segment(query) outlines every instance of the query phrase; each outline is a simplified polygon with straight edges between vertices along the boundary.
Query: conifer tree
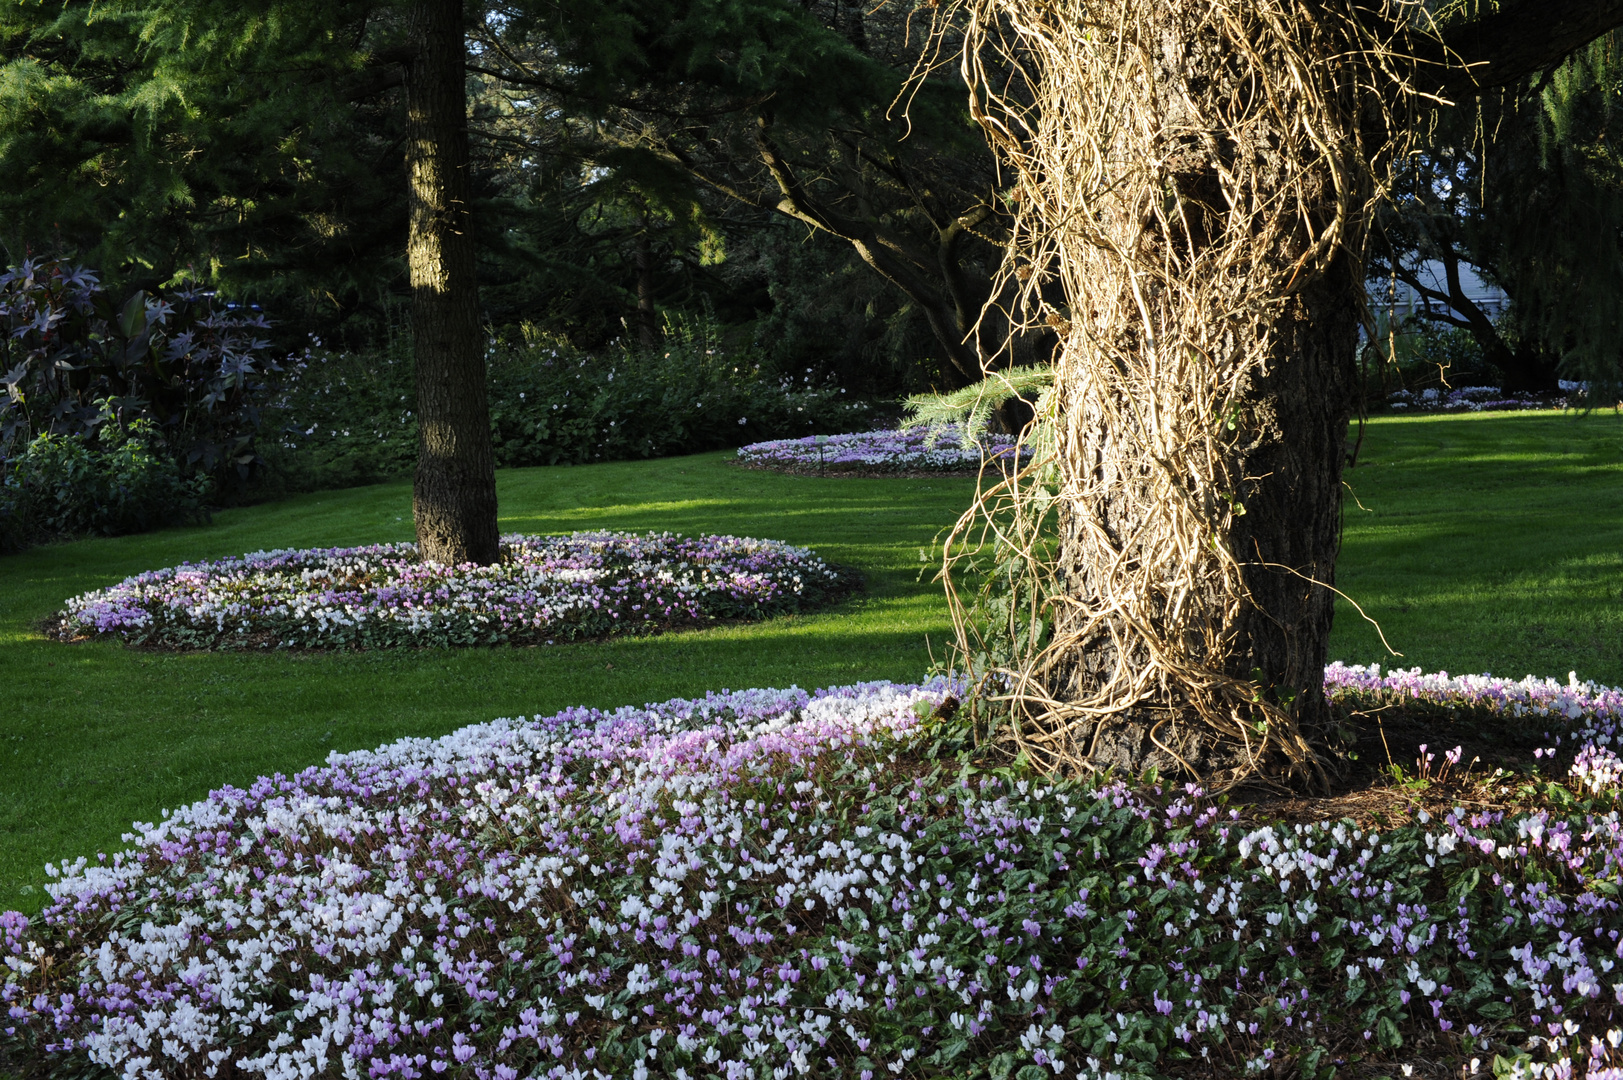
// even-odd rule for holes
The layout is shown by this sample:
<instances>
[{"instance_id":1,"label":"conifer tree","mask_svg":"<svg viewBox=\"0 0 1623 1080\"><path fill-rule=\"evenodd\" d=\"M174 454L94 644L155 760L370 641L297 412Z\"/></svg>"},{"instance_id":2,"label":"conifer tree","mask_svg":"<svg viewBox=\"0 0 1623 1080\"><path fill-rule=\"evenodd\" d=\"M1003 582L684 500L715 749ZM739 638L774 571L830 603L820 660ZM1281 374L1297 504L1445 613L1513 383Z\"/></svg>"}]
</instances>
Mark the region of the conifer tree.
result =
<instances>
[{"instance_id":1,"label":"conifer tree","mask_svg":"<svg viewBox=\"0 0 1623 1080\"><path fill-rule=\"evenodd\" d=\"M61 253L94 267L114 286L146 286L183 279L251 293L287 318L291 310L354 304L399 264L406 192L399 151L403 117L381 66L368 70L377 52L399 44L403 20L377 0L240 5L207 0L58 0L0 6L0 163L10 181L0 189L0 242L11 262L28 253Z\"/></svg>"},{"instance_id":2,"label":"conifer tree","mask_svg":"<svg viewBox=\"0 0 1623 1080\"><path fill-rule=\"evenodd\" d=\"M408 251L413 296L412 323L416 367L419 449L412 501L421 556L436 563L489 565L500 558L497 507L471 217L464 32L462 0L414 0L411 15L411 53L406 61L407 159L411 205Z\"/></svg>"},{"instance_id":3,"label":"conifer tree","mask_svg":"<svg viewBox=\"0 0 1623 1080\"><path fill-rule=\"evenodd\" d=\"M526 95L528 115L543 121L559 111L592 119L572 148L581 157L636 179L647 195L683 214L717 200L791 220L798 227L845 245L924 316L946 361L942 373L951 387L976 381L985 362L998 362L1008 329L986 305L1010 218L988 147L970 121L962 93L946 73L909 89L908 82L928 43L928 21L906 8L837 1L742 0L723 9L697 0L617 0L603 4L537 3L505 6L481 27L475 69Z\"/></svg>"},{"instance_id":4,"label":"conifer tree","mask_svg":"<svg viewBox=\"0 0 1623 1080\"><path fill-rule=\"evenodd\" d=\"M1489 268L1513 299L1518 331L1529 345L1561 361L1563 377L1599 383L1614 391L1623 386L1623 152L1617 142L1623 127L1623 36L1613 32L1576 51L1561 65L1534 78L1505 104L1505 123L1482 152L1484 204L1466 243L1471 256Z\"/></svg>"},{"instance_id":5,"label":"conifer tree","mask_svg":"<svg viewBox=\"0 0 1623 1080\"><path fill-rule=\"evenodd\" d=\"M373 0L318 4L300 0L245 6L210 0L116 0L103 6L68 0L56 6L13 6L0 30L8 61L0 72L0 164L35 181L0 194L0 231L16 248L67 246L126 280L191 276L230 283L238 259L272 275L299 260L301 246L315 246L325 261L342 255L321 240L368 226L360 209L409 202L410 222L399 219L391 249L405 247L411 274L420 446L413 508L424 557L434 561L492 563L498 556L495 494L471 226L463 16L461 0L418 0L405 9ZM381 168L357 151L379 127L371 99L404 83L403 168ZM377 184L394 176L394 196L379 197ZM317 271L330 284L329 265Z\"/></svg>"}]
</instances>

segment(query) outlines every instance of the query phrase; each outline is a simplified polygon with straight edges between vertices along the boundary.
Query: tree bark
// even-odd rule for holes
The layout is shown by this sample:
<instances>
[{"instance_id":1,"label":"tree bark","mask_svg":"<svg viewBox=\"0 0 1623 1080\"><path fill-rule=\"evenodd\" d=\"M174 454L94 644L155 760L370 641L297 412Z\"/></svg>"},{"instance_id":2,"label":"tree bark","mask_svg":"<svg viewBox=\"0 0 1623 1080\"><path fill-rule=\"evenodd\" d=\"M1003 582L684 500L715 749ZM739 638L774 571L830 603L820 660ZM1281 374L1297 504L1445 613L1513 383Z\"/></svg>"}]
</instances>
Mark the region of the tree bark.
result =
<instances>
[{"instance_id":1,"label":"tree bark","mask_svg":"<svg viewBox=\"0 0 1623 1080\"><path fill-rule=\"evenodd\" d=\"M1228 649L1206 661L1232 679L1255 683L1265 698L1291 712L1307 743L1322 752L1328 712L1322 689L1334 604L1334 573L1341 528L1341 481L1351 396L1356 381L1359 281L1343 258L1323 277L1292 297L1276 324L1269 368L1244 386L1234 401L1242 437L1229 458L1229 473L1243 479L1235 494L1244 511L1217 540L1229 548L1242 567L1247 599L1221 631ZM1135 773L1151 766L1171 775L1192 768L1201 776L1248 771L1242 744L1218 737L1189 710L1180 688L1170 688L1139 707L1095 725L1071 751L1075 756ZM1116 552L1134 550L1134 532L1145 515L1129 489L1104 505L1062 504L1059 566L1065 587L1089 609L1097 609L1100 571ZM1118 654L1108 625L1073 648L1052 689L1061 700L1087 700L1121 673L1118 666L1143 667L1147 656ZM1122 433L1085 419L1077 426L1079 447L1068 459L1101 462ZM1193 610L1222 611L1222 598L1215 589L1184 601ZM1106 551L1086 517L1102 520L1112 540ZM1290 764L1282 759L1265 763L1283 772ZM1147 459L1142 466L1146 474L1158 467Z\"/></svg>"},{"instance_id":2,"label":"tree bark","mask_svg":"<svg viewBox=\"0 0 1623 1080\"><path fill-rule=\"evenodd\" d=\"M417 52L406 67L407 140L406 153L410 187L408 257L413 299L413 327L420 451L413 490L414 519L422 558L440 564L491 564L500 557L496 494L469 203L470 190L462 0L416 0L411 17Z\"/></svg>"},{"instance_id":3,"label":"tree bark","mask_svg":"<svg viewBox=\"0 0 1623 1080\"><path fill-rule=\"evenodd\" d=\"M1056 259L1068 300L1055 396L1058 529L1057 581L1033 604L1054 619L1052 645L1032 649L1004 670L1014 742L1036 762L1190 773L1227 784L1252 778L1319 781L1335 752L1323 690L1341 525L1341 477L1363 299L1362 208L1380 164L1351 154L1386 153L1388 113L1357 90L1378 74L1332 67L1358 52L1313 2L1264 11L1252 22L1233 4L1221 22L1198 0L1087 9L1088 22L1063 0L1039 18L1011 18L1041 58L1065 57L1019 98L1014 123L990 123L1034 196L1022 211L1034 266ZM1444 81L1482 57L1481 80L1505 80L1532 63L1549 62L1623 18L1623 0L1558 3L1542 38L1526 2L1492 23L1522 35L1515 42L1486 30L1450 38L1467 52L1416 70ZM1315 69L1325 77L1312 96L1293 97ZM1027 100L1041 102L1044 127L1027 127ZM1106 102L1090 94L1112 76L1122 89ZM994 0L998 11L1027 15L1024 0ZM1284 46L1287 25L1303 34Z\"/></svg>"}]
</instances>

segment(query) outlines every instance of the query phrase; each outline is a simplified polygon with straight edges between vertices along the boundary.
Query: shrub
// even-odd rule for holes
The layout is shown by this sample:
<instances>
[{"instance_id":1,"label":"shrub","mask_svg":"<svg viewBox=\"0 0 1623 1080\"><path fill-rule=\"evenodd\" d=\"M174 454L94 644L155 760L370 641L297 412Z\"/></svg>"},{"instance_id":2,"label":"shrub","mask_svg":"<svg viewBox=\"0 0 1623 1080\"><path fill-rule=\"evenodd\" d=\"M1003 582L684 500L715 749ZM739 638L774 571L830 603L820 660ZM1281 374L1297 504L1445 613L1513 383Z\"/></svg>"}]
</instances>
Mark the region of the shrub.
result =
<instances>
[{"instance_id":1,"label":"shrub","mask_svg":"<svg viewBox=\"0 0 1623 1080\"><path fill-rule=\"evenodd\" d=\"M206 473L185 477L176 461L161 450L163 444L150 421L137 419L125 428L105 416L106 422L91 435L43 433L35 437L18 457L0 460L0 550L14 550L41 540L88 534L115 535L137 532L206 516L204 501L212 490L212 480Z\"/></svg>"},{"instance_id":2,"label":"shrub","mask_svg":"<svg viewBox=\"0 0 1623 1080\"><path fill-rule=\"evenodd\" d=\"M656 351L621 351L595 357L531 332L518 339L493 339L488 355L488 379L494 458L499 467L590 463L696 453L766 439L850 430L870 418L870 406L805 375L793 379L768 371L754 353L724 350L710 323L669 325L664 347ZM416 454L415 392L411 361L402 340L375 352L345 355L314 347L299 361L275 410L283 433L271 456L291 487L309 488L371 482L409 472Z\"/></svg>"},{"instance_id":3,"label":"shrub","mask_svg":"<svg viewBox=\"0 0 1623 1080\"><path fill-rule=\"evenodd\" d=\"M408 343L396 337L377 349L355 352L326 350L318 340L298 357L289 359L287 375L279 393L266 410L268 437L262 446L271 481L298 490L332 489L374 483L411 473L417 454L414 372Z\"/></svg>"}]
</instances>

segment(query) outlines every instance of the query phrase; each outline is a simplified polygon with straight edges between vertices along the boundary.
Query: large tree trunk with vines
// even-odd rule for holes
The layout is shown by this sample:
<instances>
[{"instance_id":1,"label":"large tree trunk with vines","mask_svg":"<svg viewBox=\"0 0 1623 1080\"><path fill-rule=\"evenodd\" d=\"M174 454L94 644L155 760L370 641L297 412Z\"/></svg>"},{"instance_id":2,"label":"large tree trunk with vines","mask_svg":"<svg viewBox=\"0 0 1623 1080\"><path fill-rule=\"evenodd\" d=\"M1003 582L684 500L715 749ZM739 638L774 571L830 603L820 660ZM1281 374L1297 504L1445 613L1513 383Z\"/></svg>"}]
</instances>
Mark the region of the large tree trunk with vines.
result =
<instances>
[{"instance_id":1,"label":"large tree trunk with vines","mask_svg":"<svg viewBox=\"0 0 1623 1080\"><path fill-rule=\"evenodd\" d=\"M1147 642L1122 623L1144 618L1158 622L1150 636L1180 637L1211 676L1222 676L1284 712L1310 750L1324 750L1327 712L1322 686L1335 595L1331 590L1340 536L1341 478L1357 342L1358 282L1343 262L1291 300L1275 325L1269 363L1243 380L1218 423L1227 435L1224 473L1235 485L1210 508L1208 543L1222 544L1238 563L1237 581L1192 578L1165 592L1153 590L1140 610L1088 626L1104 602L1119 601L1121 557L1155 556L1134 546L1165 542L1144 502L1165 499L1151 447L1121 447L1122 431L1086 404L1087 392L1067 384L1060 391L1061 409L1068 399L1082 415L1068 459L1093 462L1136 460L1140 481L1101 491L1098 501L1067 502L1060 512L1059 582L1066 592L1060 636L1077 635L1046 675L1057 697L1069 702L1120 700L1120 686L1156 669ZM1244 694L1229 697L1227 714L1215 725L1176 684L1162 685L1120 712L1072 728L1065 755L1101 767L1235 777L1256 772L1275 775L1313 766L1280 751L1259 725L1268 719L1265 710L1245 708ZM1210 620L1203 626L1178 625L1189 612Z\"/></svg>"},{"instance_id":2,"label":"large tree trunk with vines","mask_svg":"<svg viewBox=\"0 0 1623 1080\"><path fill-rule=\"evenodd\" d=\"M1052 427L1053 485L1005 485L997 513L1054 518L1059 546L1046 580L1027 591L1053 636L1032 635L1001 678L1018 748L1046 767L1158 767L1226 784L1248 778L1322 780L1323 670L1333 607L1343 448L1361 304L1362 228L1372 188L1361 132L1373 113L1359 64L1323 61L1377 50L1349 8L1321 8L1309 20L1288 0L1062 0L1050 19L983 23L1037 77L1013 95L981 82L991 109L982 119L1019 176L1017 240L1005 278L1021 281L1030 324L1058 326L1064 341L1041 423Z\"/></svg>"},{"instance_id":3,"label":"large tree trunk with vines","mask_svg":"<svg viewBox=\"0 0 1623 1080\"><path fill-rule=\"evenodd\" d=\"M413 296L412 318L416 372L419 454L413 493L413 512L422 557L433 562L491 564L500 556L496 496L469 204L470 190L462 0L417 0L411 15L417 50L407 69L407 163L410 183L408 259Z\"/></svg>"},{"instance_id":4,"label":"large tree trunk with vines","mask_svg":"<svg viewBox=\"0 0 1623 1080\"><path fill-rule=\"evenodd\" d=\"M1009 586L986 586L987 636L950 587L965 656L984 673L982 695L1007 708L1012 743L1044 769L1163 766L1217 782L1322 780L1328 752L1322 679L1333 604L1344 437L1362 295L1365 230L1383 163L1402 153L1406 101L1509 83L1623 20L1623 0L1520 2L1467 24L1446 43L1411 26L1407 7L1332 0L969 0L964 62L977 117L1014 175L1018 218L1003 281L1020 281L1027 326L1054 325L1064 338L1053 389L1040 402L1036 444L1050 459L986 490L952 537L972 559L977 526L990 521Z\"/></svg>"}]
</instances>

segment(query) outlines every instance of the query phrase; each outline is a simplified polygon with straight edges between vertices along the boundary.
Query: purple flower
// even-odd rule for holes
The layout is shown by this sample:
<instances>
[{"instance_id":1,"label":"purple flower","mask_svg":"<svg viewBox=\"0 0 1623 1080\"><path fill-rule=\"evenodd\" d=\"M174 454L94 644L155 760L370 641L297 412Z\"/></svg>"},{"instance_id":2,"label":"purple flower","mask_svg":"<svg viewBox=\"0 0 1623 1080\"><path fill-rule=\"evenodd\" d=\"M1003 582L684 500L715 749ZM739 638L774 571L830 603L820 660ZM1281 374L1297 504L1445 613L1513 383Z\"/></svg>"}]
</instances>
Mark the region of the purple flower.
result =
<instances>
[{"instance_id":1,"label":"purple flower","mask_svg":"<svg viewBox=\"0 0 1623 1080\"><path fill-rule=\"evenodd\" d=\"M792 471L851 472L973 472L990 462L1017 456L1023 461L1030 459L1030 447L1018 446L1011 436L987 432L967 441L961 427L950 426L935 432L924 427L767 441L748 445L737 451L740 462L748 466Z\"/></svg>"}]
</instances>

